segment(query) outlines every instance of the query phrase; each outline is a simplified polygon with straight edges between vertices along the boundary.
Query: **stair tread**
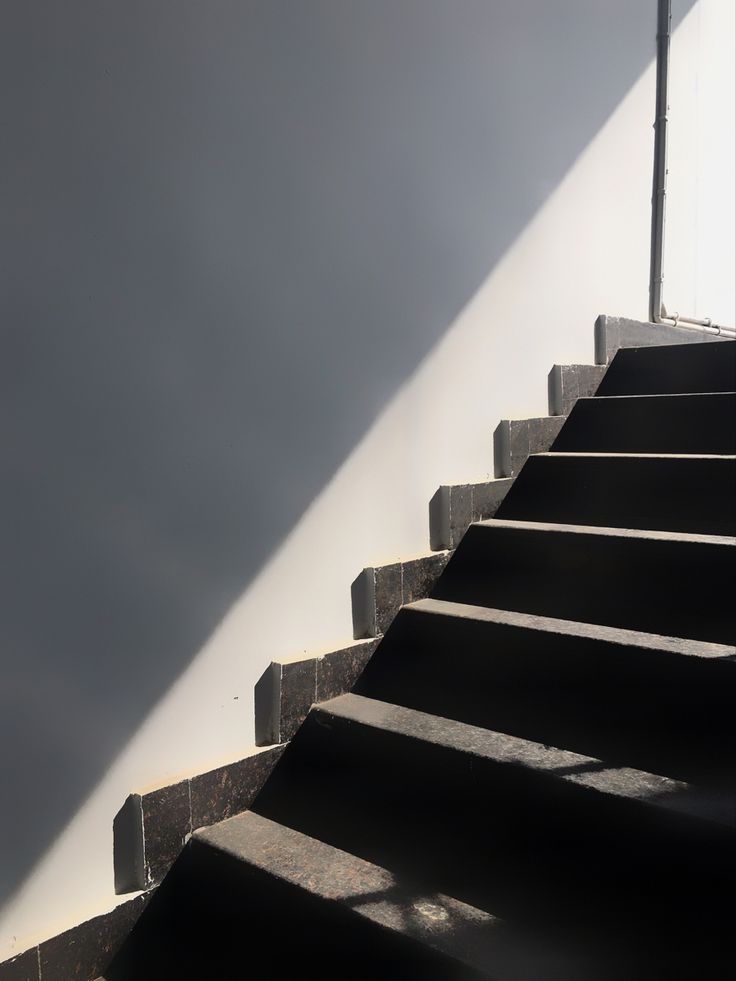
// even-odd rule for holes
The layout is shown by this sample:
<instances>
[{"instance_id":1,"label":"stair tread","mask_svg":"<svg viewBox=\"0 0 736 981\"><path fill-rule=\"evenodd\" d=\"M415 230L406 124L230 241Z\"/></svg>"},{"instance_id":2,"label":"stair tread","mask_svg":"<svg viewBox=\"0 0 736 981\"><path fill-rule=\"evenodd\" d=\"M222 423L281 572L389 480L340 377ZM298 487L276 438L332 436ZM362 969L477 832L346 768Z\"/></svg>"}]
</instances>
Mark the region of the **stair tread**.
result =
<instances>
[{"instance_id":1,"label":"stair tread","mask_svg":"<svg viewBox=\"0 0 736 981\"><path fill-rule=\"evenodd\" d=\"M736 392L729 391L670 394L601 394L579 397L551 447L552 451L583 451L620 453L717 454L736 452Z\"/></svg>"},{"instance_id":2,"label":"stair tread","mask_svg":"<svg viewBox=\"0 0 736 981\"><path fill-rule=\"evenodd\" d=\"M736 615L731 584L736 564L736 536L635 528L572 524L498 517L471 525L430 594L434 598L669 635L731 645L736 639Z\"/></svg>"},{"instance_id":3,"label":"stair tread","mask_svg":"<svg viewBox=\"0 0 736 981\"><path fill-rule=\"evenodd\" d=\"M647 649L665 651L691 657L719 659L733 664L736 671L736 646L663 635L604 625L563 619L534 614L485 607L441 599L427 598L408 604L405 608L422 612L509 625L539 631L565 634Z\"/></svg>"},{"instance_id":4,"label":"stair tread","mask_svg":"<svg viewBox=\"0 0 736 981\"><path fill-rule=\"evenodd\" d=\"M700 390L705 385L707 391L722 389L732 390L736 382L736 342L728 340L717 343L683 343L671 345L652 345L623 347L618 350L607 370L598 390L601 397L606 397L608 392L615 394L635 392L687 393Z\"/></svg>"},{"instance_id":5,"label":"stair tread","mask_svg":"<svg viewBox=\"0 0 736 981\"><path fill-rule=\"evenodd\" d=\"M603 452L578 450L576 451L551 451L536 453L530 456L553 458L609 458L613 460L639 459L690 460L724 460L731 461L736 460L736 454L694 453L635 452L627 451L618 453L609 451Z\"/></svg>"},{"instance_id":6,"label":"stair tread","mask_svg":"<svg viewBox=\"0 0 736 981\"><path fill-rule=\"evenodd\" d=\"M387 930L408 937L483 973L493 968L495 977L532 979L543 966L537 957L530 957L513 937L513 931L506 920L442 893L431 891L398 877L387 869L251 811L247 811L212 827L195 832L196 838L289 884L327 901L343 904L360 916Z\"/></svg>"},{"instance_id":7,"label":"stair tread","mask_svg":"<svg viewBox=\"0 0 736 981\"><path fill-rule=\"evenodd\" d=\"M168 908L172 924L183 914L198 928L197 915L226 887L199 945L206 958L210 938L222 935L221 912L235 920L260 916L260 934L295 964L306 945L329 977L338 977L347 956L356 972L399 952L422 976L513 981L677 976L726 950L736 837L736 791L731 770L736 753L731 707L736 667L735 621L730 601L736 543L731 507L736 458L736 343L621 347L606 370L595 395L578 395L577 381L556 393L571 415L502 421L494 436L495 472L511 485L495 517L468 523L496 509L476 510L467 485L442 486L441 541L458 547L431 593L401 608L352 692L314 704L249 811L196 832L154 900L161 905L183 882L188 898ZM240 958L240 924L225 935L231 966ZM185 965L189 954L176 940L168 949Z\"/></svg>"},{"instance_id":8,"label":"stair tread","mask_svg":"<svg viewBox=\"0 0 736 981\"><path fill-rule=\"evenodd\" d=\"M457 601L430 599L404 606L353 688L354 693L567 749L596 758L703 785L733 786L736 760L736 727L731 706L736 692L736 646L699 641L536 614L466 604L461 598Z\"/></svg>"},{"instance_id":9,"label":"stair tread","mask_svg":"<svg viewBox=\"0 0 736 981\"><path fill-rule=\"evenodd\" d=\"M683 781L616 764L612 767L593 757L511 735L490 730L355 694L346 694L320 704L312 711L322 716L331 716L474 756L552 776L595 792L638 802L736 828L736 798L730 792L700 789Z\"/></svg>"},{"instance_id":10,"label":"stair tread","mask_svg":"<svg viewBox=\"0 0 736 981\"><path fill-rule=\"evenodd\" d=\"M502 528L582 535L664 541L685 542L736 546L736 536L708 535L685 532L668 532L656 530L617 528L618 527L585 525L492 518L475 523L475 527L488 528Z\"/></svg>"},{"instance_id":11,"label":"stair tread","mask_svg":"<svg viewBox=\"0 0 736 981\"><path fill-rule=\"evenodd\" d=\"M609 526L722 536L736 535L736 455L697 454L581 452L539 453L530 456L493 517L525 521L570 522L587 526ZM708 507L703 507L700 489L708 487Z\"/></svg>"},{"instance_id":12,"label":"stair tread","mask_svg":"<svg viewBox=\"0 0 736 981\"><path fill-rule=\"evenodd\" d=\"M702 399L709 399L736 394L735 389L727 388L723 390L695 392L649 392L612 394L608 395L598 394L591 396L580 396L576 402L590 402L597 403L630 400L663 400L666 405L669 400Z\"/></svg>"}]
</instances>

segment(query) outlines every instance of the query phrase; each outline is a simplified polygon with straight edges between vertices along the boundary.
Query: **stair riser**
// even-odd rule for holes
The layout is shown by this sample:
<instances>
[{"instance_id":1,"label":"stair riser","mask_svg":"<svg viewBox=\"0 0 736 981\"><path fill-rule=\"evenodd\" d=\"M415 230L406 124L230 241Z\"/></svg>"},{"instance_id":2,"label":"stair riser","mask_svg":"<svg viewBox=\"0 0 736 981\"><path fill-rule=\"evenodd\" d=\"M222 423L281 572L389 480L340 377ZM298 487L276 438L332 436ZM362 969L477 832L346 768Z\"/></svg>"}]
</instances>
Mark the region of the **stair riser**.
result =
<instances>
[{"instance_id":1,"label":"stair riser","mask_svg":"<svg viewBox=\"0 0 736 981\"><path fill-rule=\"evenodd\" d=\"M736 734L731 707L736 703L736 665L729 662L477 620L416 612L410 608L402 610L354 688L355 693L564 748L685 780L695 779L716 784L731 782L736 772Z\"/></svg>"},{"instance_id":2,"label":"stair riser","mask_svg":"<svg viewBox=\"0 0 736 981\"><path fill-rule=\"evenodd\" d=\"M551 448L552 452L691 454L715 454L734 455L736 451L736 393L706 395L633 397L611 398L583 398L578 400Z\"/></svg>"},{"instance_id":3,"label":"stair riser","mask_svg":"<svg viewBox=\"0 0 736 981\"><path fill-rule=\"evenodd\" d=\"M668 394L702 392L736 392L736 342L730 341L714 344L693 344L621 349L615 355L598 389L598 396L652 394Z\"/></svg>"},{"instance_id":4,"label":"stair riser","mask_svg":"<svg viewBox=\"0 0 736 981\"><path fill-rule=\"evenodd\" d=\"M606 366L598 365L555 365L548 376L548 403L550 415L568 415L578 398L594 395L606 370Z\"/></svg>"},{"instance_id":5,"label":"stair riser","mask_svg":"<svg viewBox=\"0 0 736 981\"><path fill-rule=\"evenodd\" d=\"M617 457L571 457L550 455L531 456L496 513L499 519L523 520L697 533L709 535L736 535L736 459Z\"/></svg>"},{"instance_id":6,"label":"stair riser","mask_svg":"<svg viewBox=\"0 0 736 981\"><path fill-rule=\"evenodd\" d=\"M430 950L365 920L345 905L327 901L272 876L228 854L193 840L155 895L115 961L105 973L106 981L145 981L164 978L297 977L311 973L319 963L319 977L340 981L347 976L373 980L389 964L395 964L402 977L415 978L443 977L476 981L481 976ZM332 957L327 961L323 955L328 949Z\"/></svg>"},{"instance_id":7,"label":"stair riser","mask_svg":"<svg viewBox=\"0 0 736 981\"><path fill-rule=\"evenodd\" d=\"M608 365L620 349L627 348L654 346L660 349L664 346L679 345L698 345L706 343L729 343L726 339L716 334L662 323L658 324L607 315L600 315L595 322L595 362L599 365Z\"/></svg>"},{"instance_id":8,"label":"stair riser","mask_svg":"<svg viewBox=\"0 0 736 981\"><path fill-rule=\"evenodd\" d=\"M731 645L736 639L736 611L733 604L733 583L736 579L736 547L721 543L642 538L534 529L508 528L491 524L471 526L434 589L433 598L610 626Z\"/></svg>"},{"instance_id":9,"label":"stair riser","mask_svg":"<svg viewBox=\"0 0 736 981\"><path fill-rule=\"evenodd\" d=\"M653 810L642 804L597 793L555 776L509 765L314 711L305 723L254 805L254 811L407 876L417 876L437 890L502 916L550 915L550 904L566 918L573 911L584 918L588 897L594 888L611 915L626 920L666 908L674 916L688 890L708 888L712 895L725 888L728 862L721 854L730 834L685 817ZM621 908L620 890L624 883L638 897ZM671 866L672 849L683 858L676 871ZM698 854L698 861L689 867L687 855Z\"/></svg>"}]
</instances>

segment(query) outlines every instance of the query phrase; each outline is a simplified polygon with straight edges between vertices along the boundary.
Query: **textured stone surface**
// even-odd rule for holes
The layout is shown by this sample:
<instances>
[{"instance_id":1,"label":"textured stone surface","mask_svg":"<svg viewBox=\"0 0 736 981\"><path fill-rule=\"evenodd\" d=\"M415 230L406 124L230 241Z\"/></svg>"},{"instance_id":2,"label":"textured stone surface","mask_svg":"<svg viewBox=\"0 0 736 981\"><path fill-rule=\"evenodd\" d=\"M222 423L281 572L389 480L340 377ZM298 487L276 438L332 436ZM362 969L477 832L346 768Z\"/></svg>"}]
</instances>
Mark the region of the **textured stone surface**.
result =
<instances>
[{"instance_id":1,"label":"textured stone surface","mask_svg":"<svg viewBox=\"0 0 736 981\"><path fill-rule=\"evenodd\" d=\"M160 882L181 850L191 830L190 791L188 779L178 783L154 790L141 796L143 816L144 856L146 887Z\"/></svg>"},{"instance_id":2,"label":"textured stone surface","mask_svg":"<svg viewBox=\"0 0 736 981\"><path fill-rule=\"evenodd\" d=\"M501 463L504 471L503 476L514 476L530 452L530 434L529 430L530 420L523 419L521 420L507 420L508 436L507 440L508 450L508 457Z\"/></svg>"},{"instance_id":3,"label":"textured stone surface","mask_svg":"<svg viewBox=\"0 0 736 981\"><path fill-rule=\"evenodd\" d=\"M279 707L279 742L289 741L316 699L317 679L317 658L310 658L294 662L282 662Z\"/></svg>"},{"instance_id":4,"label":"textured stone surface","mask_svg":"<svg viewBox=\"0 0 736 981\"><path fill-rule=\"evenodd\" d=\"M268 746L279 742L280 736L278 728L280 716L280 700L281 664L273 661L266 669L256 684L254 690L255 740L256 746Z\"/></svg>"},{"instance_id":5,"label":"textured stone surface","mask_svg":"<svg viewBox=\"0 0 736 981\"><path fill-rule=\"evenodd\" d=\"M134 794L129 795L113 821L113 856L114 886L116 894L123 894L148 887L145 865L142 804L141 794Z\"/></svg>"},{"instance_id":6,"label":"textured stone surface","mask_svg":"<svg viewBox=\"0 0 736 981\"><path fill-rule=\"evenodd\" d=\"M150 897L150 893L142 895L122 904L115 909L92 919L45 942L39 946L39 955L42 981L93 981L102 973L143 911Z\"/></svg>"},{"instance_id":7,"label":"textured stone surface","mask_svg":"<svg viewBox=\"0 0 736 981\"><path fill-rule=\"evenodd\" d=\"M428 595L448 561L449 553L442 552L384 566L367 568L356 579L351 590L353 606L353 619L355 639L361 639L384 635L402 604L411 602Z\"/></svg>"},{"instance_id":8,"label":"textured stone surface","mask_svg":"<svg viewBox=\"0 0 736 981\"><path fill-rule=\"evenodd\" d=\"M531 456L497 512L497 518L609 527L657 529L664 531L698 533L705 535L736 535L736 456L674 456L618 453L602 454L553 452ZM701 489L708 487L708 506L704 508Z\"/></svg>"},{"instance_id":9,"label":"textured stone surface","mask_svg":"<svg viewBox=\"0 0 736 981\"><path fill-rule=\"evenodd\" d=\"M399 606L428 596L447 562L448 556L444 552L402 563L402 586Z\"/></svg>"},{"instance_id":10,"label":"textured stone surface","mask_svg":"<svg viewBox=\"0 0 736 981\"><path fill-rule=\"evenodd\" d=\"M269 734L269 743L284 743L291 739L305 718L314 702L331 698L351 690L378 644L378 639L371 639L319 656L291 662L276 662L272 665L276 679L277 697L272 699L269 691L263 690L262 695L269 700L267 705L258 706L258 691L256 696L257 711L263 718L262 731Z\"/></svg>"},{"instance_id":11,"label":"textured stone surface","mask_svg":"<svg viewBox=\"0 0 736 981\"><path fill-rule=\"evenodd\" d=\"M549 411L551 416L568 415L576 401L579 397L590 396L594 395L606 371L606 365L555 365L550 372L548 378Z\"/></svg>"},{"instance_id":12,"label":"textured stone surface","mask_svg":"<svg viewBox=\"0 0 736 981\"><path fill-rule=\"evenodd\" d=\"M668 454L736 454L736 394L722 393L579 398L551 449L555 452L643 453Z\"/></svg>"},{"instance_id":13,"label":"textured stone surface","mask_svg":"<svg viewBox=\"0 0 736 981\"><path fill-rule=\"evenodd\" d=\"M494 434L494 472L496 477L513 477L517 475L529 455L549 450L564 424L564 416L550 416L519 420L502 420Z\"/></svg>"},{"instance_id":14,"label":"textured stone surface","mask_svg":"<svg viewBox=\"0 0 736 981\"><path fill-rule=\"evenodd\" d=\"M177 783L143 793L130 795L114 824L114 866L116 889L119 893L140 889L148 889L162 880L177 857L193 829L222 820L248 808L272 770L281 753L281 747L275 747Z\"/></svg>"},{"instance_id":15,"label":"textured stone surface","mask_svg":"<svg viewBox=\"0 0 736 981\"><path fill-rule=\"evenodd\" d=\"M341 650L329 653L318 659L317 666L317 696L316 701L322 701L350 691L373 654L378 644L378 638L355 644Z\"/></svg>"},{"instance_id":16,"label":"textured stone surface","mask_svg":"<svg viewBox=\"0 0 736 981\"><path fill-rule=\"evenodd\" d=\"M451 487L447 484L439 487L429 502L428 514L429 520L429 535L430 549L437 550L452 547L448 543L453 539L450 527L450 515L451 511L450 498Z\"/></svg>"},{"instance_id":17,"label":"textured stone surface","mask_svg":"<svg viewBox=\"0 0 736 981\"><path fill-rule=\"evenodd\" d=\"M450 548L454 547L473 519L473 486L469 484L450 486L449 491L449 512L450 543L444 547Z\"/></svg>"},{"instance_id":18,"label":"textured stone surface","mask_svg":"<svg viewBox=\"0 0 736 981\"><path fill-rule=\"evenodd\" d=\"M469 526L474 521L492 518L512 483L513 478L502 478L476 484L446 485L439 488L432 500L430 511L430 547L435 550L455 549Z\"/></svg>"},{"instance_id":19,"label":"textured stone surface","mask_svg":"<svg viewBox=\"0 0 736 981\"><path fill-rule=\"evenodd\" d=\"M579 638L584 638L702 659L728 660L732 662L736 671L736 663L733 659L735 651L732 645L714 644L690 639L666 636L591 623L558 619L526 613L502 610L434 599L425 599L414 604L413 609L418 612L509 626Z\"/></svg>"},{"instance_id":20,"label":"textured stone surface","mask_svg":"<svg viewBox=\"0 0 736 981\"><path fill-rule=\"evenodd\" d=\"M493 517L513 482L513 478L503 478L492 481L471 485L472 499L472 521L486 520Z\"/></svg>"},{"instance_id":21,"label":"textured stone surface","mask_svg":"<svg viewBox=\"0 0 736 981\"><path fill-rule=\"evenodd\" d=\"M277 746L201 775L191 778L192 829L203 827L229 818L249 808L277 762L283 750Z\"/></svg>"},{"instance_id":22,"label":"textured stone surface","mask_svg":"<svg viewBox=\"0 0 736 981\"><path fill-rule=\"evenodd\" d=\"M39 981L38 947L34 947L0 964L0 981Z\"/></svg>"},{"instance_id":23,"label":"textured stone surface","mask_svg":"<svg viewBox=\"0 0 736 981\"><path fill-rule=\"evenodd\" d=\"M354 694L347 694L319 705L315 710L328 724L330 718L335 718L475 757L532 772L554 775L556 779L575 784L593 793L626 799L669 811L691 815L736 829L736 796L725 790L717 794L668 777L625 766L609 766L592 757L499 732Z\"/></svg>"},{"instance_id":24,"label":"textured stone surface","mask_svg":"<svg viewBox=\"0 0 736 981\"><path fill-rule=\"evenodd\" d=\"M433 890L421 890L412 883L404 883L393 873L353 855L254 813L248 813L198 835L198 840L308 893L336 904L344 903L358 915L393 933L409 937L461 963L483 969L506 952L509 939L506 924L495 916ZM524 957L517 945L516 958L519 963Z\"/></svg>"},{"instance_id":25,"label":"textured stone surface","mask_svg":"<svg viewBox=\"0 0 736 981\"><path fill-rule=\"evenodd\" d=\"M712 785L731 782L736 763L736 742L733 735L732 706L736 698L736 651L733 646L709 644L596 625L428 599L403 608L354 689L354 693L565 748L601 759L626 760L633 767Z\"/></svg>"},{"instance_id":26,"label":"textured stone surface","mask_svg":"<svg viewBox=\"0 0 736 981\"><path fill-rule=\"evenodd\" d=\"M600 396L675 394L736 391L736 340L717 344L673 344L622 348L615 354L597 393Z\"/></svg>"},{"instance_id":27,"label":"textured stone surface","mask_svg":"<svg viewBox=\"0 0 736 981\"><path fill-rule=\"evenodd\" d=\"M718 643L735 643L736 627L732 582L736 581L736 541L724 537L495 519L471 525L432 594L436 598L571 620L578 620Z\"/></svg>"},{"instance_id":28,"label":"textured stone surface","mask_svg":"<svg viewBox=\"0 0 736 981\"><path fill-rule=\"evenodd\" d=\"M678 327L671 325L637 321L626 318L602 315L595 322L595 362L600 365L607 365L621 347L655 346L681 344L724 342L724 338L717 335L693 329Z\"/></svg>"},{"instance_id":29,"label":"textured stone surface","mask_svg":"<svg viewBox=\"0 0 736 981\"><path fill-rule=\"evenodd\" d=\"M399 609L402 601L402 563L393 564L374 568L375 631L379 634L383 634Z\"/></svg>"},{"instance_id":30,"label":"textured stone surface","mask_svg":"<svg viewBox=\"0 0 736 981\"><path fill-rule=\"evenodd\" d=\"M549 450L564 424L564 418L550 416L529 420L529 453L532 454L545 452ZM519 464L520 469L524 461Z\"/></svg>"}]
</instances>

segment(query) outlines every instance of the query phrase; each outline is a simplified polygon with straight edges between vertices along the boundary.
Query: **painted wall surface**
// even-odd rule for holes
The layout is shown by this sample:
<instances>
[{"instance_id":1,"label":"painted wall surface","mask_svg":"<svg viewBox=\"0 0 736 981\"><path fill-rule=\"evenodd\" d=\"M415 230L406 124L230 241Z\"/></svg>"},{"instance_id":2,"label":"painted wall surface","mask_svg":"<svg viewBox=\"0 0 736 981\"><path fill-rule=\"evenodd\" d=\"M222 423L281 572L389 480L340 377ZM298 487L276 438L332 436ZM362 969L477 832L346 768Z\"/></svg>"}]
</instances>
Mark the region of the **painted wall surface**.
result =
<instances>
[{"instance_id":1,"label":"painted wall surface","mask_svg":"<svg viewBox=\"0 0 736 981\"><path fill-rule=\"evenodd\" d=\"M733 285L736 256L736 5L732 0L702 0L693 7L684 29L674 34L671 51L668 194L666 209L664 301L669 312L712 319L726 327L736 325L736 290ZM673 0L673 16L682 15L690 5L686 0Z\"/></svg>"},{"instance_id":2,"label":"painted wall surface","mask_svg":"<svg viewBox=\"0 0 736 981\"><path fill-rule=\"evenodd\" d=\"M546 414L546 375L553 363L592 361L592 321L599 312L646 317L648 288L655 4L631 0L370 0L212 0L4 1L0 34L0 109L3 133L0 478L3 489L0 744L4 802L0 812L0 959L113 904L111 822L129 791L239 758L253 748L253 686L272 658L344 646L351 634L349 585L361 567L427 551L427 503L439 485L492 474L491 435L501 417ZM682 44L706 44L689 14L681 24Z\"/></svg>"}]
</instances>

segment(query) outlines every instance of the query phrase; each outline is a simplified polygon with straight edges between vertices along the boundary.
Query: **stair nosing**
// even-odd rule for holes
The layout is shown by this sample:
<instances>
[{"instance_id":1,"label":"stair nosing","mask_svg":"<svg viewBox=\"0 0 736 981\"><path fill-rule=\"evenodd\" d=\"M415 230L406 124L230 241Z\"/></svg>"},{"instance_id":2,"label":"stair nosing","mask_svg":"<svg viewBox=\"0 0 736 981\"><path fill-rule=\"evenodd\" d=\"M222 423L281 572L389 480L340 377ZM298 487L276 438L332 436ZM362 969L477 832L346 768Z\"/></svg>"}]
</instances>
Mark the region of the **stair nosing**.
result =
<instances>
[{"instance_id":1,"label":"stair nosing","mask_svg":"<svg viewBox=\"0 0 736 981\"><path fill-rule=\"evenodd\" d=\"M719 545L736 547L736 536L720 536L683 532L670 532L654 530L619 528L608 526L584 525L491 518L474 523L470 526L485 529L497 528L501 529L534 531L564 534L575 534L602 537L613 537L644 540L669 541L686 543Z\"/></svg>"},{"instance_id":2,"label":"stair nosing","mask_svg":"<svg viewBox=\"0 0 736 981\"><path fill-rule=\"evenodd\" d=\"M356 694L346 694L313 706L311 713L318 724L330 726L326 718L331 717L413 740L418 740L465 755L529 771L547 778L556 777L591 792L690 817L736 830L736 798L725 791L711 792L702 790L687 782L636 768L617 765L607 766L605 761L570 750L503 733ZM607 779L607 785L601 784L601 779ZM633 793L638 786L642 793ZM642 795L646 788L650 796Z\"/></svg>"},{"instance_id":3,"label":"stair nosing","mask_svg":"<svg viewBox=\"0 0 736 981\"><path fill-rule=\"evenodd\" d=\"M214 826L195 832L194 839L250 865L296 889L343 908L394 934L406 937L469 967L482 970L496 954L499 940L493 933L507 930L508 921L453 897L433 891L423 896L408 882L399 883L391 871L345 850L252 811L246 811ZM298 853L299 864L289 861L291 847Z\"/></svg>"},{"instance_id":4,"label":"stair nosing","mask_svg":"<svg viewBox=\"0 0 736 981\"><path fill-rule=\"evenodd\" d=\"M736 395L736 391L730 390L717 391L691 392L656 392L646 393L607 395L592 395L578 396L575 402L594 402L601 403L605 401L620 399L669 399L692 398L708 398L713 396Z\"/></svg>"},{"instance_id":5,"label":"stair nosing","mask_svg":"<svg viewBox=\"0 0 736 981\"><path fill-rule=\"evenodd\" d=\"M643 459L690 460L709 460L736 461L736 454L691 453L693 454L667 453L633 452L627 450L622 452L608 451L604 452L588 451L546 451L530 454L530 458L535 457L563 458L567 457L582 458Z\"/></svg>"},{"instance_id":6,"label":"stair nosing","mask_svg":"<svg viewBox=\"0 0 736 981\"><path fill-rule=\"evenodd\" d=\"M492 623L547 633L556 633L656 651L664 651L685 656L707 659L722 659L734 664L736 670L736 646L652 633L600 624L569 620L541 615L461 603L444 599L424 598L405 605L404 609L426 614L433 614Z\"/></svg>"}]
</instances>

